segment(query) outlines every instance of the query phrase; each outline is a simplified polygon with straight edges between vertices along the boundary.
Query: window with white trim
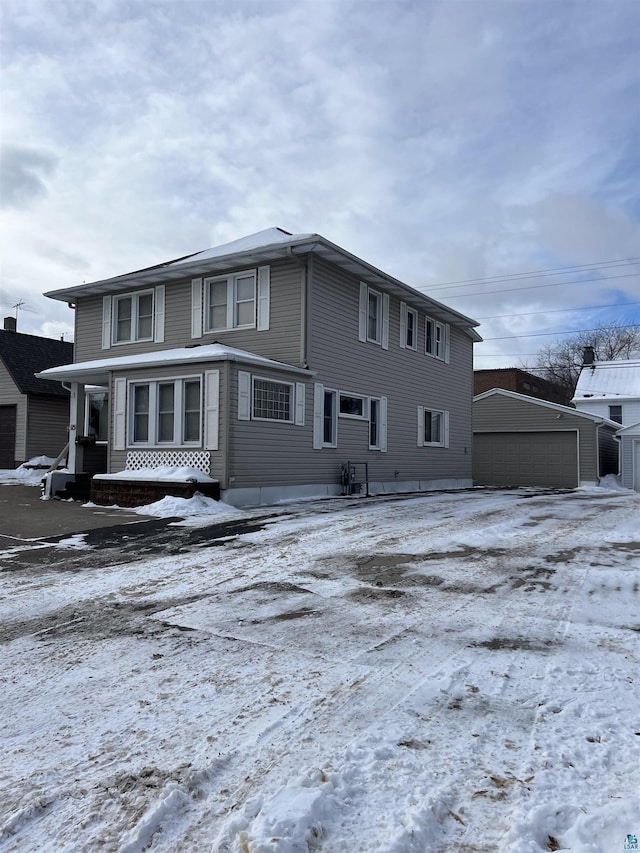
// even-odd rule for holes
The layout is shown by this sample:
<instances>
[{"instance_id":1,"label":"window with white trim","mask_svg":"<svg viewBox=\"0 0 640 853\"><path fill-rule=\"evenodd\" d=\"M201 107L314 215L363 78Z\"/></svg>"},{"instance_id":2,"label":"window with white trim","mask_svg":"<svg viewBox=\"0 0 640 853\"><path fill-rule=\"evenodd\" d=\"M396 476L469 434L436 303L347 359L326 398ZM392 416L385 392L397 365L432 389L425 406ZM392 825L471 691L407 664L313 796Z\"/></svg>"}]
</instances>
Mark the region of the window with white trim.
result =
<instances>
[{"instance_id":1,"label":"window with white trim","mask_svg":"<svg viewBox=\"0 0 640 853\"><path fill-rule=\"evenodd\" d=\"M449 447L449 413L446 411L429 409L425 407L418 407L418 446L430 446Z\"/></svg>"},{"instance_id":2,"label":"window with white trim","mask_svg":"<svg viewBox=\"0 0 640 853\"><path fill-rule=\"evenodd\" d=\"M609 405L609 419L621 425L623 424L622 405L619 405Z\"/></svg>"},{"instance_id":3,"label":"window with white trim","mask_svg":"<svg viewBox=\"0 0 640 853\"><path fill-rule=\"evenodd\" d=\"M204 280L205 290L205 321L204 328L205 332L217 331L238 328L252 328L256 326L256 298L257 278L255 270L249 270L222 277L208 278Z\"/></svg>"},{"instance_id":4,"label":"window with white trim","mask_svg":"<svg viewBox=\"0 0 640 853\"><path fill-rule=\"evenodd\" d=\"M289 422L293 422L293 385L289 383L273 381L252 376L252 419Z\"/></svg>"},{"instance_id":5,"label":"window with white trim","mask_svg":"<svg viewBox=\"0 0 640 853\"><path fill-rule=\"evenodd\" d=\"M411 308L405 303L401 301L400 306L400 347L417 350L418 312Z\"/></svg>"},{"instance_id":6,"label":"window with white trim","mask_svg":"<svg viewBox=\"0 0 640 853\"><path fill-rule=\"evenodd\" d=\"M113 343L127 343L137 341L149 341L153 339L154 291L150 290L142 292L113 297Z\"/></svg>"},{"instance_id":7,"label":"window with white trim","mask_svg":"<svg viewBox=\"0 0 640 853\"><path fill-rule=\"evenodd\" d=\"M377 343L381 343L382 339L382 294L369 288L367 296L367 341Z\"/></svg>"},{"instance_id":8,"label":"window with white trim","mask_svg":"<svg viewBox=\"0 0 640 853\"><path fill-rule=\"evenodd\" d=\"M202 414L201 377L175 378L141 382L130 382L129 387L129 445L162 446L200 446Z\"/></svg>"},{"instance_id":9,"label":"window with white trim","mask_svg":"<svg viewBox=\"0 0 640 853\"><path fill-rule=\"evenodd\" d=\"M448 325L439 322L429 317L425 317L425 353L431 356L444 361L448 361L448 349L449 329Z\"/></svg>"},{"instance_id":10,"label":"window with white trim","mask_svg":"<svg viewBox=\"0 0 640 853\"><path fill-rule=\"evenodd\" d=\"M337 391L329 389L324 389L322 430L322 446L327 447L336 447L337 443Z\"/></svg>"},{"instance_id":11,"label":"window with white trim","mask_svg":"<svg viewBox=\"0 0 640 853\"><path fill-rule=\"evenodd\" d=\"M384 450L386 438L385 433L386 426L385 421L385 411L384 406L386 401L382 398L378 397L371 397L369 400L369 450Z\"/></svg>"},{"instance_id":12,"label":"window with white trim","mask_svg":"<svg viewBox=\"0 0 640 853\"><path fill-rule=\"evenodd\" d=\"M339 407L339 413L341 417L349 417L362 419L368 417L368 398L360 395L356 395L340 392Z\"/></svg>"}]
</instances>

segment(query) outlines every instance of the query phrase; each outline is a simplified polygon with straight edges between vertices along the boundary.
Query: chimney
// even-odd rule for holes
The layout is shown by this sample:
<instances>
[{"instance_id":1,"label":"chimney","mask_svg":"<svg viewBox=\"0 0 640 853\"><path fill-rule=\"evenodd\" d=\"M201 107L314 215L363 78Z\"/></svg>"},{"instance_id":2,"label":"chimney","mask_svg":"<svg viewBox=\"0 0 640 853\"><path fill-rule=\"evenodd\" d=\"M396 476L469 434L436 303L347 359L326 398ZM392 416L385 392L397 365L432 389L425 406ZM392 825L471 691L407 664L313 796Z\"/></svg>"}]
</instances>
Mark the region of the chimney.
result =
<instances>
[{"instance_id":1,"label":"chimney","mask_svg":"<svg viewBox=\"0 0 640 853\"><path fill-rule=\"evenodd\" d=\"M7 331L16 332L17 322L14 317L4 317L4 330Z\"/></svg>"},{"instance_id":2,"label":"chimney","mask_svg":"<svg viewBox=\"0 0 640 853\"><path fill-rule=\"evenodd\" d=\"M583 352L583 366L590 366L594 364L595 358L594 348L591 346L585 346Z\"/></svg>"}]
</instances>

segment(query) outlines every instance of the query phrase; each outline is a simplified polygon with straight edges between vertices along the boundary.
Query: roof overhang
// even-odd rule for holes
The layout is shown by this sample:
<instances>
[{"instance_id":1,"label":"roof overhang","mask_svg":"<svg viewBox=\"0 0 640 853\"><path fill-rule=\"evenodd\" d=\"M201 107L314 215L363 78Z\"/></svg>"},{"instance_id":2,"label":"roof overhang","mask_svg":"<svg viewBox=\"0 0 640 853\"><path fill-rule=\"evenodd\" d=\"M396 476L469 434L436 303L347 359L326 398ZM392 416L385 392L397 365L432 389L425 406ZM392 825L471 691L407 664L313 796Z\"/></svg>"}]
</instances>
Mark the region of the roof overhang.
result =
<instances>
[{"instance_id":1,"label":"roof overhang","mask_svg":"<svg viewBox=\"0 0 640 853\"><path fill-rule=\"evenodd\" d=\"M79 298L119 293L134 288L181 281L197 277L219 274L244 267L250 267L275 261L315 255L335 265L370 285L379 286L419 310L427 311L436 319L462 329L476 342L483 340L474 329L479 323L433 299L376 268L317 234L292 235L291 240L280 241L211 257L205 252L127 274L69 288L46 292L44 296L72 304Z\"/></svg>"},{"instance_id":2,"label":"roof overhang","mask_svg":"<svg viewBox=\"0 0 640 853\"><path fill-rule=\"evenodd\" d=\"M47 369L37 374L38 378L88 385L107 386L111 375L116 372L125 372L147 368L226 362L232 362L257 368L269 369L311 377L315 375L313 371L279 362L241 350L217 344L210 344L167 350L67 364Z\"/></svg>"},{"instance_id":3,"label":"roof overhang","mask_svg":"<svg viewBox=\"0 0 640 853\"><path fill-rule=\"evenodd\" d=\"M555 411L563 415L569 415L588 420L598 425L609 427L616 431L620 428L619 424L607 418L566 406L504 389L497 388L489 390L473 397L473 403L496 396L500 396L510 398L521 402L525 402ZM537 431L533 428L531 431Z\"/></svg>"}]
</instances>

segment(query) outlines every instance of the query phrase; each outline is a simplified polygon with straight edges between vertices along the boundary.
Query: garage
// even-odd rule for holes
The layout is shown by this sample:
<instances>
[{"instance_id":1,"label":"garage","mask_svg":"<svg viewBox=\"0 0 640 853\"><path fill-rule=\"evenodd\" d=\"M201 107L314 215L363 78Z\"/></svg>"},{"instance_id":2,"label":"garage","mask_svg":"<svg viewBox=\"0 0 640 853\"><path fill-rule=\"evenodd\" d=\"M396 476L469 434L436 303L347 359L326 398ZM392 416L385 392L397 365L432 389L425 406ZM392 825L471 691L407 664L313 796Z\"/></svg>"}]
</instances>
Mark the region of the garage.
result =
<instances>
[{"instance_id":1,"label":"garage","mask_svg":"<svg viewBox=\"0 0 640 853\"><path fill-rule=\"evenodd\" d=\"M475 397L473 403L473 472L475 484L491 486L522 486L570 488L597 484L602 476L619 471L618 442L615 437L620 425L606 419L554 403L500 389L493 389Z\"/></svg>"},{"instance_id":2,"label":"garage","mask_svg":"<svg viewBox=\"0 0 640 853\"><path fill-rule=\"evenodd\" d=\"M0 469L13 469L15 464L16 415L17 411L16 405L2 405L0 408Z\"/></svg>"},{"instance_id":3,"label":"garage","mask_svg":"<svg viewBox=\"0 0 640 853\"><path fill-rule=\"evenodd\" d=\"M574 488L578 486L578 434L574 431L549 432L508 432L487 434L479 433L474 436L474 455L473 464L474 482L498 486L521 486L525 485Z\"/></svg>"}]
</instances>

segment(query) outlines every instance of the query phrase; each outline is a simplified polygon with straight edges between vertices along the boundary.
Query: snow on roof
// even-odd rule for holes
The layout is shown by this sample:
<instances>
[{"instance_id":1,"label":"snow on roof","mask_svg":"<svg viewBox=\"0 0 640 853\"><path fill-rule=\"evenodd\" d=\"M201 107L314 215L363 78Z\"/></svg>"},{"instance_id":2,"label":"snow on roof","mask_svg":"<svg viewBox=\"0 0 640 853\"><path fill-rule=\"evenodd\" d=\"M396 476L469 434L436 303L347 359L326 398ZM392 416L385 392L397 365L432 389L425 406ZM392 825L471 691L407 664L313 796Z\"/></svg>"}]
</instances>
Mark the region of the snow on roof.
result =
<instances>
[{"instance_id":1,"label":"snow on roof","mask_svg":"<svg viewBox=\"0 0 640 853\"><path fill-rule=\"evenodd\" d=\"M314 236L310 234L292 234L278 227L272 227L235 240L174 261L170 265L183 264L240 253L255 249L262 248L282 243L292 243Z\"/></svg>"},{"instance_id":2,"label":"snow on roof","mask_svg":"<svg viewBox=\"0 0 640 853\"><path fill-rule=\"evenodd\" d=\"M193 346L138 354L73 363L50 368L37 375L42 378L60 381L82 382L86 384L105 384L111 371L178 364L224 361L231 361L309 375L315 375L310 371L280 362L242 350L218 344Z\"/></svg>"},{"instance_id":3,"label":"snow on roof","mask_svg":"<svg viewBox=\"0 0 640 853\"><path fill-rule=\"evenodd\" d=\"M591 365L583 366L577 383L573 401L579 401L590 398L640 398L640 359L600 362L595 362Z\"/></svg>"}]
</instances>

